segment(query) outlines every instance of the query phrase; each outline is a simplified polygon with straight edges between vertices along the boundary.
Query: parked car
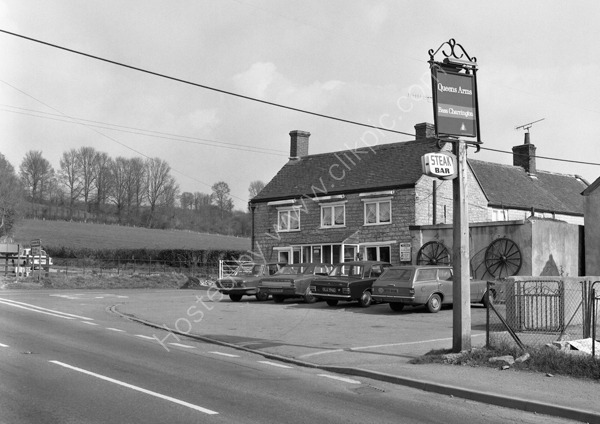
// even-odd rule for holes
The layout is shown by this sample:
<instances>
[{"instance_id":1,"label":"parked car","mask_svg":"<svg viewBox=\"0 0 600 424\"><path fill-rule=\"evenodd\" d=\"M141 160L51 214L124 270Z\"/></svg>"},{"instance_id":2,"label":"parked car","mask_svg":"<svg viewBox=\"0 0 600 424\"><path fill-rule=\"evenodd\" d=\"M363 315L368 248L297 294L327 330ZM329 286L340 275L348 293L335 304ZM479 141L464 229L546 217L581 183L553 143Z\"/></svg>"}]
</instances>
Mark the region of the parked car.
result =
<instances>
[{"instance_id":1,"label":"parked car","mask_svg":"<svg viewBox=\"0 0 600 424\"><path fill-rule=\"evenodd\" d=\"M268 299L268 294L259 292L257 287L261 279L277 272L285 264L281 263L246 263L239 265L232 275L217 280L216 285L220 292L228 295L233 302L239 302L244 295L250 296L254 295L260 301L264 301Z\"/></svg>"},{"instance_id":2,"label":"parked car","mask_svg":"<svg viewBox=\"0 0 600 424\"><path fill-rule=\"evenodd\" d=\"M301 263L286 265L274 275L261 280L258 287L260 292L272 295L274 301L277 303L283 302L285 298L296 297L303 297L306 303L312 303L317 300L310 292L310 284L317 278L327 276L334 266L324 263Z\"/></svg>"},{"instance_id":3,"label":"parked car","mask_svg":"<svg viewBox=\"0 0 600 424\"><path fill-rule=\"evenodd\" d=\"M337 264L327 278L317 279L311 284L310 289L311 294L318 299L324 299L329 306L333 306L337 305L339 301L358 301L361 307L368 307L372 302L371 292L373 283L391 264L386 262L374 261L354 261Z\"/></svg>"},{"instance_id":4,"label":"parked car","mask_svg":"<svg viewBox=\"0 0 600 424\"><path fill-rule=\"evenodd\" d=\"M438 312L444 304L453 304L453 271L451 266L412 265L414 266L395 266L388 269L385 274L378 278L373 284L373 299L382 302L388 302L391 309L395 311L401 311L405 305L425 305L428 311L434 313ZM472 303L485 303L485 293L487 289L487 281L471 279L470 290Z\"/></svg>"}]
</instances>

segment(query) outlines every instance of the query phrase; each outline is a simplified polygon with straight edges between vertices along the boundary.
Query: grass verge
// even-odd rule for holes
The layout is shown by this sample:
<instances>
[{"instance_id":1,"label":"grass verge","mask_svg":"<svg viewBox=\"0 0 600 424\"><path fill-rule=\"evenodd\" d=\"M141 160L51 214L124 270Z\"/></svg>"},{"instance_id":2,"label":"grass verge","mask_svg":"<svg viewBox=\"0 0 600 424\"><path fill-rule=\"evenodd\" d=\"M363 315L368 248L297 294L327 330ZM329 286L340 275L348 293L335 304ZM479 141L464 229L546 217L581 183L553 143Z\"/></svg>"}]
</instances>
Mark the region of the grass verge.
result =
<instances>
[{"instance_id":1,"label":"grass verge","mask_svg":"<svg viewBox=\"0 0 600 424\"><path fill-rule=\"evenodd\" d=\"M433 350L422 356L411 360L411 364L430 364L434 363L467 366L498 368L499 362L489 362L490 358L509 355L516 359L527 352L531 358L521 363L515 363L509 367L514 370L551 374L600 381L600 359L594 360L590 355L576 351L563 351L546 346L532 347L523 352L519 347L508 344L500 344L492 349L478 348L452 355L451 350Z\"/></svg>"}]
</instances>

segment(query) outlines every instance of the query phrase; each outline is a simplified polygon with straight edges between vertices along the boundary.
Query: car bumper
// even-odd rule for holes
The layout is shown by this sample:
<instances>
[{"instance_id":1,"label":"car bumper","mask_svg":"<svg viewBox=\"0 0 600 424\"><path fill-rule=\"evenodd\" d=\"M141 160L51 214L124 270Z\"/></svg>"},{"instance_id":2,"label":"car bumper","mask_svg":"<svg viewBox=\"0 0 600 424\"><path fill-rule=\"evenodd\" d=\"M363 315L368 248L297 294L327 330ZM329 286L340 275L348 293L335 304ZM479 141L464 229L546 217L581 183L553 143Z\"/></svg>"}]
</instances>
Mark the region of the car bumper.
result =
<instances>
[{"instance_id":1,"label":"car bumper","mask_svg":"<svg viewBox=\"0 0 600 424\"><path fill-rule=\"evenodd\" d=\"M406 296L388 295L377 295L373 294L372 297L375 300L379 302L398 302L406 304L414 304L415 302L415 297Z\"/></svg>"},{"instance_id":2,"label":"car bumper","mask_svg":"<svg viewBox=\"0 0 600 424\"><path fill-rule=\"evenodd\" d=\"M254 295L258 292L257 288L218 288L219 292L225 294L229 295L231 294L238 295L236 294L243 295Z\"/></svg>"},{"instance_id":3,"label":"car bumper","mask_svg":"<svg viewBox=\"0 0 600 424\"><path fill-rule=\"evenodd\" d=\"M294 288L290 288L266 287L259 287L260 292L265 293L272 295L294 296L299 296L302 294L296 293L296 292Z\"/></svg>"},{"instance_id":4,"label":"car bumper","mask_svg":"<svg viewBox=\"0 0 600 424\"><path fill-rule=\"evenodd\" d=\"M316 298L321 299L342 300L350 300L355 299L350 295L331 294L325 293L319 293L311 292L311 296L312 295Z\"/></svg>"}]
</instances>

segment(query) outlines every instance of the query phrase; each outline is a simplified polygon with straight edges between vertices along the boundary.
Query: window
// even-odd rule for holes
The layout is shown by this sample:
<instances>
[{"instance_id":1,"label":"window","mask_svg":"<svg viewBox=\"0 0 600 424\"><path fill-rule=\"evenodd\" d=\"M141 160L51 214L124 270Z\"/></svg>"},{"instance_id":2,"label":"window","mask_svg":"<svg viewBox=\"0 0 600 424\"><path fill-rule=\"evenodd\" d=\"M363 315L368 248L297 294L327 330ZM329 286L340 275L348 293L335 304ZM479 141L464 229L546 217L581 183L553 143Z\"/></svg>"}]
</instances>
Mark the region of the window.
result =
<instances>
[{"instance_id":1,"label":"window","mask_svg":"<svg viewBox=\"0 0 600 424\"><path fill-rule=\"evenodd\" d=\"M437 269L433 268L435 269L419 269L417 273L416 280L417 281L429 281L436 280L437 278Z\"/></svg>"},{"instance_id":2,"label":"window","mask_svg":"<svg viewBox=\"0 0 600 424\"><path fill-rule=\"evenodd\" d=\"M282 232L293 231L300 231L300 209L283 209L278 211L278 231Z\"/></svg>"},{"instance_id":3,"label":"window","mask_svg":"<svg viewBox=\"0 0 600 424\"><path fill-rule=\"evenodd\" d=\"M341 227L345 226L345 205L336 205L321 205L321 227L327 228L334 227Z\"/></svg>"},{"instance_id":4,"label":"window","mask_svg":"<svg viewBox=\"0 0 600 424\"><path fill-rule=\"evenodd\" d=\"M365 201L365 205L364 222L365 225L376 225L387 224L391 223L391 200L387 199L388 200Z\"/></svg>"},{"instance_id":5,"label":"window","mask_svg":"<svg viewBox=\"0 0 600 424\"><path fill-rule=\"evenodd\" d=\"M365 246L365 260L379 261L390 262L391 255L390 254L390 246Z\"/></svg>"}]
</instances>

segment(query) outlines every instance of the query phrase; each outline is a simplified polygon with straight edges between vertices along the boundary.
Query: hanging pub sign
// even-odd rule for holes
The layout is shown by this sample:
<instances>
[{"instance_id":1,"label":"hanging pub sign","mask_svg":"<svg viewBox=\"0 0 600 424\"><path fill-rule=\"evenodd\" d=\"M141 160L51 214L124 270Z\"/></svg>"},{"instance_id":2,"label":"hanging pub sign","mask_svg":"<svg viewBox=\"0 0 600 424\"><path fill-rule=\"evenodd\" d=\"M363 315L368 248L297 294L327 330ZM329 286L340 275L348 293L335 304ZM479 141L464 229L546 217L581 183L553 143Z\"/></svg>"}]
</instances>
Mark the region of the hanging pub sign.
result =
<instances>
[{"instance_id":1,"label":"hanging pub sign","mask_svg":"<svg viewBox=\"0 0 600 424\"><path fill-rule=\"evenodd\" d=\"M439 66L432 66L432 73L434 100L434 116L437 134L442 135L472 137L477 137L477 118L477 95L474 74L460 73L453 69Z\"/></svg>"},{"instance_id":2,"label":"hanging pub sign","mask_svg":"<svg viewBox=\"0 0 600 424\"><path fill-rule=\"evenodd\" d=\"M455 178L457 175L456 156L454 154L447 152L435 152L433 153L427 153L421 157L423 174L440 179L447 180Z\"/></svg>"}]
</instances>

